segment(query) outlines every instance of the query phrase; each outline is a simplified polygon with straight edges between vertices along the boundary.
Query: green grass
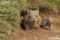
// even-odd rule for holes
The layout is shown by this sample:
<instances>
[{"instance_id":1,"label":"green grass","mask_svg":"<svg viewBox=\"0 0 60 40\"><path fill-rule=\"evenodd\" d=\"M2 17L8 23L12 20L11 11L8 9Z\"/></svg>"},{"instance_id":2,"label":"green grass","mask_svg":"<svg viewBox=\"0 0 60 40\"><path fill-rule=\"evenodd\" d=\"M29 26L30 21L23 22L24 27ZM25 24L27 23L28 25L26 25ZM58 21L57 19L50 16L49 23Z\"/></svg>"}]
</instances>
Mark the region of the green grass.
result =
<instances>
[{"instance_id":1,"label":"green grass","mask_svg":"<svg viewBox=\"0 0 60 40\"><path fill-rule=\"evenodd\" d=\"M6 40L3 38L4 37L0 38L0 40Z\"/></svg>"},{"instance_id":2,"label":"green grass","mask_svg":"<svg viewBox=\"0 0 60 40\"><path fill-rule=\"evenodd\" d=\"M0 33L0 40L5 40L5 34L4 33Z\"/></svg>"}]
</instances>

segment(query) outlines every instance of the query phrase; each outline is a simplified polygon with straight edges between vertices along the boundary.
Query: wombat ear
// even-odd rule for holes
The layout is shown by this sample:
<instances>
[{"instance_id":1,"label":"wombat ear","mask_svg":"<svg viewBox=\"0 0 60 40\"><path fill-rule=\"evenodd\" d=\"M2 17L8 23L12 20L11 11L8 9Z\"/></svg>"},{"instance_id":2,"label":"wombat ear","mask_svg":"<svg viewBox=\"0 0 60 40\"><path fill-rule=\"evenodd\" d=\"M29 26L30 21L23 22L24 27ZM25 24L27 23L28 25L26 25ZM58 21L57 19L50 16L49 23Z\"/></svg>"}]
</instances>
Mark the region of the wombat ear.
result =
<instances>
[{"instance_id":1,"label":"wombat ear","mask_svg":"<svg viewBox=\"0 0 60 40\"><path fill-rule=\"evenodd\" d=\"M21 10L20 15L24 17L27 15L27 10Z\"/></svg>"}]
</instances>

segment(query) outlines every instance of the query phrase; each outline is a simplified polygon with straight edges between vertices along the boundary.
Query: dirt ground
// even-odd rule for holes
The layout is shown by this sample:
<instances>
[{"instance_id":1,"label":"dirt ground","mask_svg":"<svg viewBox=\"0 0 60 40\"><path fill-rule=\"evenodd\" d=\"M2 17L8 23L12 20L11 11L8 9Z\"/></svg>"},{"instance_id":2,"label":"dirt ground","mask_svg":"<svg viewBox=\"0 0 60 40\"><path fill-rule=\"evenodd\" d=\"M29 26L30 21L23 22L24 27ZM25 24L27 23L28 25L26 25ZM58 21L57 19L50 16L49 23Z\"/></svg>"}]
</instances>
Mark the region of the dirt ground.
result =
<instances>
[{"instance_id":1,"label":"dirt ground","mask_svg":"<svg viewBox=\"0 0 60 40\"><path fill-rule=\"evenodd\" d=\"M14 39L15 40L60 40L60 15L57 16L57 15L53 16L52 17L52 23L51 30L46 29L42 28L29 30L23 30L19 28L16 28L16 35Z\"/></svg>"}]
</instances>

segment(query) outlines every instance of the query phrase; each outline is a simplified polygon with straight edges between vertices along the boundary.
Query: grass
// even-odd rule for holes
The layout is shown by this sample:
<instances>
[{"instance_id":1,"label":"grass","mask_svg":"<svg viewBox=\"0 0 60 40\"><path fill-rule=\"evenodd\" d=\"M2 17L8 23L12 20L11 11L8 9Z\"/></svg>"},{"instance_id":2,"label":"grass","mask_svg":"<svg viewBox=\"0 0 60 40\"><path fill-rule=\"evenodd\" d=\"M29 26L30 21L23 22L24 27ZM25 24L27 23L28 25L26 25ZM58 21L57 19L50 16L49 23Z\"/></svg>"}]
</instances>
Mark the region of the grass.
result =
<instances>
[{"instance_id":1,"label":"grass","mask_svg":"<svg viewBox=\"0 0 60 40\"><path fill-rule=\"evenodd\" d=\"M16 26L19 26L17 24L18 23L18 19L17 19L18 17L17 17L17 14L14 15L14 14L11 14L9 15L9 14L2 14L0 15L0 32L3 35L3 33L6 34L7 31L11 31L13 35L12 36L15 34L15 28L16 28ZM5 40L5 39L3 39L5 37L3 36L0 38L1 40ZM14 21L14 20L16 20ZM14 23L16 23L14 24ZM16 25L15 25L16 24ZM1 35L0 36L1 36Z\"/></svg>"},{"instance_id":2,"label":"grass","mask_svg":"<svg viewBox=\"0 0 60 40\"><path fill-rule=\"evenodd\" d=\"M0 33L0 40L5 40L5 34L4 33Z\"/></svg>"}]
</instances>

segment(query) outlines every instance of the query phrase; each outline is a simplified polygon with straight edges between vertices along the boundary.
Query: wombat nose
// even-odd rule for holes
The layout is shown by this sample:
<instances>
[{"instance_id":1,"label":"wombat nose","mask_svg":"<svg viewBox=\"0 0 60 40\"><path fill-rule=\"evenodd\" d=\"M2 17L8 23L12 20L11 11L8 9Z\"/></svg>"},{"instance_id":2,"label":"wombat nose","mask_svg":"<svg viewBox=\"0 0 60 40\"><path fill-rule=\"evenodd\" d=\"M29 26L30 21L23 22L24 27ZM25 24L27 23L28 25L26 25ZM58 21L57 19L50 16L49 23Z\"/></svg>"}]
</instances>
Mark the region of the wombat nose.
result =
<instances>
[{"instance_id":1,"label":"wombat nose","mask_svg":"<svg viewBox=\"0 0 60 40\"><path fill-rule=\"evenodd\" d=\"M35 22L35 20L30 20L33 22Z\"/></svg>"},{"instance_id":2,"label":"wombat nose","mask_svg":"<svg viewBox=\"0 0 60 40\"><path fill-rule=\"evenodd\" d=\"M36 21L31 21L34 22Z\"/></svg>"},{"instance_id":3,"label":"wombat nose","mask_svg":"<svg viewBox=\"0 0 60 40\"><path fill-rule=\"evenodd\" d=\"M31 22L35 22L36 21L34 17L30 17Z\"/></svg>"}]
</instances>

